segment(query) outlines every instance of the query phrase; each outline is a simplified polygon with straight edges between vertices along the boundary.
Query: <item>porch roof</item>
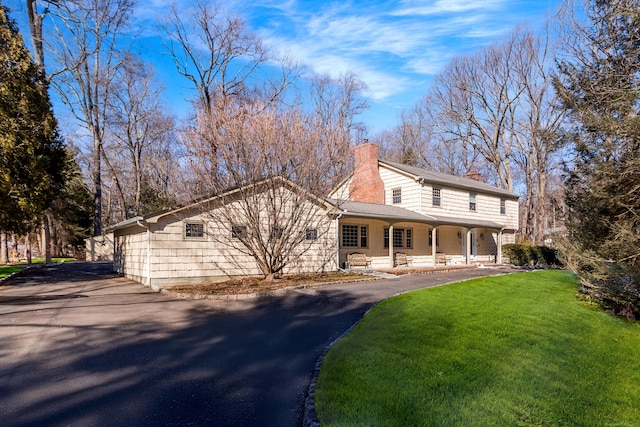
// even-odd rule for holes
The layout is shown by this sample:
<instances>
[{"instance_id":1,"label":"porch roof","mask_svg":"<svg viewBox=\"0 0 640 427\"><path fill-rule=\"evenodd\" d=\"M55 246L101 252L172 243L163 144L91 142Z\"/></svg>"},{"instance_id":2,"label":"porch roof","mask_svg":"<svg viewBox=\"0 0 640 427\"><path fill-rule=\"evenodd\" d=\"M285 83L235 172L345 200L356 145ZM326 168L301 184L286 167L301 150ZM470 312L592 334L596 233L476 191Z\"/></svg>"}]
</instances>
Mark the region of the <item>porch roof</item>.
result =
<instances>
[{"instance_id":1,"label":"porch roof","mask_svg":"<svg viewBox=\"0 0 640 427\"><path fill-rule=\"evenodd\" d=\"M491 221L479 220L470 218L465 219L441 216L425 215L396 206L343 200L336 200L334 199L330 201L340 210L342 217L365 218L377 219L390 222L414 222L427 224L435 226L449 225L470 228L475 228L479 227L495 229L499 230L504 229L504 225Z\"/></svg>"}]
</instances>

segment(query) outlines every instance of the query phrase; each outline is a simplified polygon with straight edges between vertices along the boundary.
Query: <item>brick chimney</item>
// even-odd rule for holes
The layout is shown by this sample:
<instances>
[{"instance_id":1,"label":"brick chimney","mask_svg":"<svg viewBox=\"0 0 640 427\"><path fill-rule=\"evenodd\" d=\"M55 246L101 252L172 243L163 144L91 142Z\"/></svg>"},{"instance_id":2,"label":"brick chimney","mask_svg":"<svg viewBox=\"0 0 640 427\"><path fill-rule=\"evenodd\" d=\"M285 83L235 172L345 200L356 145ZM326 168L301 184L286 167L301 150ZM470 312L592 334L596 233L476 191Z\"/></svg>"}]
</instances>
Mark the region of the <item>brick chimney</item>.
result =
<instances>
[{"instance_id":1,"label":"brick chimney","mask_svg":"<svg viewBox=\"0 0 640 427\"><path fill-rule=\"evenodd\" d=\"M464 178L471 179L481 182L483 181L482 175L477 171L473 170L471 170L465 174Z\"/></svg>"},{"instance_id":2,"label":"brick chimney","mask_svg":"<svg viewBox=\"0 0 640 427\"><path fill-rule=\"evenodd\" d=\"M354 154L354 172L349 189L350 194L349 199L353 201L365 202L381 204L385 204L385 193L384 184L380 176L378 166L378 145L365 140L361 145L355 147Z\"/></svg>"}]
</instances>

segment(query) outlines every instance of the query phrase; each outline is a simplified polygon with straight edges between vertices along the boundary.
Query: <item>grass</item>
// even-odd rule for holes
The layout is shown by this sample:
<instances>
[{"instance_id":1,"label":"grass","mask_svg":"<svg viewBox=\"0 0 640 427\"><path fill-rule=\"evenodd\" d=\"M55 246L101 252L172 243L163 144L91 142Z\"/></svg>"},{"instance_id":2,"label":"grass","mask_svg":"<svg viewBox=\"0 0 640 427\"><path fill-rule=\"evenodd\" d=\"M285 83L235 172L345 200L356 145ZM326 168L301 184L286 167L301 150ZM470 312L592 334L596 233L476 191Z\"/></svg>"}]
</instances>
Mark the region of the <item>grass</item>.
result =
<instances>
[{"instance_id":1,"label":"grass","mask_svg":"<svg viewBox=\"0 0 640 427\"><path fill-rule=\"evenodd\" d=\"M353 331L334 346L324 359L316 391L316 409L322 425L331 426L369 425L382 426L500 426L579 425L583 426L638 425L640 416L640 326L598 311L577 299L575 276L563 271L538 271L497 277L492 277L405 294L383 302L373 309Z\"/></svg>"},{"instance_id":2,"label":"grass","mask_svg":"<svg viewBox=\"0 0 640 427\"><path fill-rule=\"evenodd\" d=\"M65 262L74 261L75 259L76 258L60 257L51 258L53 263ZM45 263L45 259L43 258L32 258L32 264L41 264ZM16 264L19 265L25 265L28 263L25 261L21 261Z\"/></svg>"},{"instance_id":3,"label":"grass","mask_svg":"<svg viewBox=\"0 0 640 427\"><path fill-rule=\"evenodd\" d=\"M9 266L0 266L0 279L1 279L15 272L22 270L25 267L19 266L15 266L11 265Z\"/></svg>"},{"instance_id":4,"label":"grass","mask_svg":"<svg viewBox=\"0 0 640 427\"><path fill-rule=\"evenodd\" d=\"M0 279L1 279L15 272L22 270L27 265L26 261L22 261L24 262L19 262L14 265L0 265ZM61 262L66 262L75 260L75 258L53 258L52 262L56 263ZM33 264L41 264L45 262L45 259L35 258L32 261Z\"/></svg>"}]
</instances>

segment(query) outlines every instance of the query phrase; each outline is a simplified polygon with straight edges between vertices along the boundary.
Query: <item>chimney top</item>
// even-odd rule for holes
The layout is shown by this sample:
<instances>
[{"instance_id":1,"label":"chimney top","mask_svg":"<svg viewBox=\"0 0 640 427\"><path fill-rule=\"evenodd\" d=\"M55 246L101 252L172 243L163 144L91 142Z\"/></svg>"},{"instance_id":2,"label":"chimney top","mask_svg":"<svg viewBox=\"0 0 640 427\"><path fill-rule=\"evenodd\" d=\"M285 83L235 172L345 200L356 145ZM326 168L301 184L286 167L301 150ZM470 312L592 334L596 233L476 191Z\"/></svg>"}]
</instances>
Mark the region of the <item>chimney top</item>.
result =
<instances>
[{"instance_id":1,"label":"chimney top","mask_svg":"<svg viewBox=\"0 0 640 427\"><path fill-rule=\"evenodd\" d=\"M483 182L483 180L482 176L478 171L472 170L470 171L468 171L464 176L464 178L476 180L475 181Z\"/></svg>"}]
</instances>

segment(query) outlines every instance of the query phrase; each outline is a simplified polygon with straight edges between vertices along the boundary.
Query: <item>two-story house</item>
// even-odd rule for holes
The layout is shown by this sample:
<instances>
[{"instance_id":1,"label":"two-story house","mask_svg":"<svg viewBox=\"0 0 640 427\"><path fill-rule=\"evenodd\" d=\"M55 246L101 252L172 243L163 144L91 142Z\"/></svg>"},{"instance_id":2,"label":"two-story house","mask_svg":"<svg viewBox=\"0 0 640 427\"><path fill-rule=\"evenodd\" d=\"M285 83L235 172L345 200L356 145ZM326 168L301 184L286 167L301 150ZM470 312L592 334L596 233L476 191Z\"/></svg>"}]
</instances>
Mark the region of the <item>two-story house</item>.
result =
<instances>
[{"instance_id":1,"label":"two-story house","mask_svg":"<svg viewBox=\"0 0 640 427\"><path fill-rule=\"evenodd\" d=\"M338 257L342 266L347 263L349 254L358 253L365 254L372 268L389 268L408 259L415 266L434 266L438 263L465 264L476 262L501 262L501 244L515 242L515 233L518 228L518 195L482 182L473 174L463 178L378 159L378 145L366 142L355 148L354 173L329 195L340 210L338 239L339 251Z\"/></svg>"},{"instance_id":2,"label":"two-story house","mask_svg":"<svg viewBox=\"0 0 640 427\"><path fill-rule=\"evenodd\" d=\"M245 187L255 190L255 211L265 210L261 201L274 199L261 196L269 187L278 192L282 200L296 200L293 204L298 210L304 208L313 225L299 223L306 233L291 233L291 239L303 236L301 256L290 260L283 273L303 273L335 270L343 266L355 266L355 259L372 269L387 269L400 263L421 267L429 267L441 263L459 264L501 261L501 243L513 242L518 225L518 196L514 194L472 179L438 173L378 159L378 145L366 142L355 148L355 171L325 199L309 194L303 189L284 179L273 178ZM110 227L107 231L112 233L114 269L121 274L152 286L156 285L224 280L231 277L260 275L261 271L255 259L244 251L238 241L243 230L247 203L240 203L250 192L233 189L226 193L185 206L132 218ZM262 236L273 236L280 227L268 229L266 224ZM291 227L295 227L295 221L285 221ZM237 218L228 214L237 211Z\"/></svg>"}]
</instances>

